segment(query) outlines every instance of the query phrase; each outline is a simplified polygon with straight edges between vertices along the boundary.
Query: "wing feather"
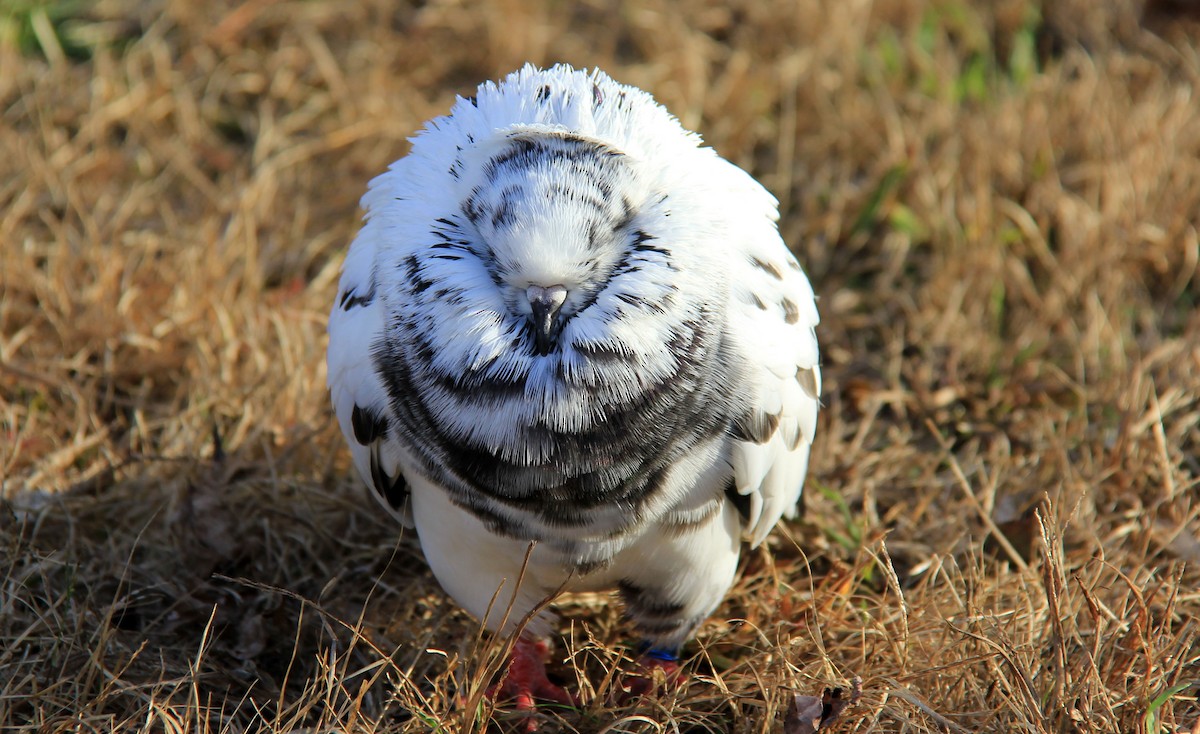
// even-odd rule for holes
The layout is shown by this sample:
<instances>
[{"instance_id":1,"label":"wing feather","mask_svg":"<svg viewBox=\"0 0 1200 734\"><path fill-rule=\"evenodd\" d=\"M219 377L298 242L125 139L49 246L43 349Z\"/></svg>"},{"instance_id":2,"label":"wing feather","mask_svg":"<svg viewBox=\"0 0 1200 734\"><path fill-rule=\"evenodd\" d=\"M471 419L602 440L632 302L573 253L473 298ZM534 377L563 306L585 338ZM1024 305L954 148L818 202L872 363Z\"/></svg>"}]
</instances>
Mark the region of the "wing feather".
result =
<instances>
[{"instance_id":1,"label":"wing feather","mask_svg":"<svg viewBox=\"0 0 1200 734\"><path fill-rule=\"evenodd\" d=\"M815 331L819 318L811 284L781 239L776 226L777 212L774 199L745 173L728 162L724 174L731 180L728 207L746 214L738 223L739 246L732 247L729 332L745 364L742 406L751 422L758 415L772 416L773 431L735 431L730 454L736 492L749 498L742 538L754 547L761 543L781 517L793 517L805 477L819 409L820 379L819 352Z\"/></svg>"},{"instance_id":2,"label":"wing feather","mask_svg":"<svg viewBox=\"0 0 1200 734\"><path fill-rule=\"evenodd\" d=\"M369 230L364 229L352 245L344 263L337 296L329 321L328 372L328 386L339 424L349 446L356 469L381 504L411 529L413 523L402 472L398 442L388 440L388 394L372 360L373 345L384 329L384 306L375 274L376 247Z\"/></svg>"}]
</instances>

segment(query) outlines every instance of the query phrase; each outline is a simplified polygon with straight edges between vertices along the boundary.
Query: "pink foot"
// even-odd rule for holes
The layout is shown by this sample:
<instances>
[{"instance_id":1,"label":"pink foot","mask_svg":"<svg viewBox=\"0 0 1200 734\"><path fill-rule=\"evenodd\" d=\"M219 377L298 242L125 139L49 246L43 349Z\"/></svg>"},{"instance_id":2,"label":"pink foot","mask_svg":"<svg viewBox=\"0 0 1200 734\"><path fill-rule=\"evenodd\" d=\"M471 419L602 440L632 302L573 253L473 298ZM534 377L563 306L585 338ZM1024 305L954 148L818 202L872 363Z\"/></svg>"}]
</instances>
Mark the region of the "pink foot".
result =
<instances>
[{"instance_id":1,"label":"pink foot","mask_svg":"<svg viewBox=\"0 0 1200 734\"><path fill-rule=\"evenodd\" d=\"M661 690L670 690L675 688L683 681L684 674L678 661L661 657L652 653L641 656L637 664L637 672L625 678L620 685L619 702L626 703L639 697L652 695Z\"/></svg>"},{"instance_id":2,"label":"pink foot","mask_svg":"<svg viewBox=\"0 0 1200 734\"><path fill-rule=\"evenodd\" d=\"M508 668L501 681L487 690L487 695L494 700L513 700L516 710L531 714L524 728L530 732L538 730L538 722L532 716L536 709L535 700L539 699L568 706L576 706L577 702L574 696L548 679L544 666L550 650L547 641L520 638L515 644L511 653Z\"/></svg>"}]
</instances>

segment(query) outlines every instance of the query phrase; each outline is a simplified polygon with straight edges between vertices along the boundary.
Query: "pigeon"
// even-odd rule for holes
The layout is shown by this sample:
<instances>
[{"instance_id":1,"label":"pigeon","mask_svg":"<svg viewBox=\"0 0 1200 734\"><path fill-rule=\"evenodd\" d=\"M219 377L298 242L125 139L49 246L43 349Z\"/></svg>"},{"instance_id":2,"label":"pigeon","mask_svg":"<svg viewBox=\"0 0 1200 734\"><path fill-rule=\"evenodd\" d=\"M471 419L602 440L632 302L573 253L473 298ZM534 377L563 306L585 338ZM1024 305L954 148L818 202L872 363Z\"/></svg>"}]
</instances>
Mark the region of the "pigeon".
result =
<instances>
[{"instance_id":1,"label":"pigeon","mask_svg":"<svg viewBox=\"0 0 1200 734\"><path fill-rule=\"evenodd\" d=\"M362 201L365 222L347 252L328 326L328 385L337 419L360 475L385 508L416 533L429 567L448 595L493 633L516 636L504 682L491 692L529 710L537 698L569 703L575 698L547 678L544 665L557 618L544 602L558 592L615 591L641 643L642 670L678 674L680 648L721 602L734 580L741 548L760 546L781 517L794 517L816 429L821 384L814 289L779 234L777 200L745 171L717 155L648 94L597 71L525 66L498 83L487 82L414 135L409 153L372 181Z\"/></svg>"}]
</instances>

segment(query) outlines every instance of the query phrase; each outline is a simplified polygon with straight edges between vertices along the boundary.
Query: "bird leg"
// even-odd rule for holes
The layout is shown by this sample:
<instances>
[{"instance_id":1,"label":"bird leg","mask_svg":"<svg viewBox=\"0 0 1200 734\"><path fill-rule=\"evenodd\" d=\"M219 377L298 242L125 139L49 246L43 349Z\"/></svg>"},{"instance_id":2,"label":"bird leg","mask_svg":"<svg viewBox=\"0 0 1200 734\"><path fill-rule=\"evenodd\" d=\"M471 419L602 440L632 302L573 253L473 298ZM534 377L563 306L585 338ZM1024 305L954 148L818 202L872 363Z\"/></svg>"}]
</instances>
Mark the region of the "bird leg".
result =
<instances>
[{"instance_id":1,"label":"bird leg","mask_svg":"<svg viewBox=\"0 0 1200 734\"><path fill-rule=\"evenodd\" d=\"M625 678L621 683L619 698L621 702L627 702L639 697L651 695L660 689L665 690L673 689L679 685L684 677L677 655L672 652L660 649L650 648L644 651L637 661L637 672Z\"/></svg>"},{"instance_id":2,"label":"bird leg","mask_svg":"<svg viewBox=\"0 0 1200 734\"><path fill-rule=\"evenodd\" d=\"M549 652L549 644L544 640L534 640L522 637L516 641L510 655L508 668L500 682L488 689L487 695L494 700L513 700L516 710L532 714L536 708L535 699L571 706L578 705L575 697L549 680L546 674L545 665ZM527 726L527 731L536 731L537 722L531 718Z\"/></svg>"}]
</instances>

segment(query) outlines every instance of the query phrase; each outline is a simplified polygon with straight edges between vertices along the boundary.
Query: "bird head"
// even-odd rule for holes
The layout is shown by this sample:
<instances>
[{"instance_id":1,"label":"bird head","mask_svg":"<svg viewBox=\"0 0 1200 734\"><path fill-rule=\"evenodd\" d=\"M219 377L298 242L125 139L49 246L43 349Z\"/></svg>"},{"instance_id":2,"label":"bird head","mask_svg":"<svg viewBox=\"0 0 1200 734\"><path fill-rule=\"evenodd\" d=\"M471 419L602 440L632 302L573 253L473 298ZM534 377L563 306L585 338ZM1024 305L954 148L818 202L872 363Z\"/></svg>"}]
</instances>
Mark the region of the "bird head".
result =
<instances>
[{"instance_id":1,"label":"bird head","mask_svg":"<svg viewBox=\"0 0 1200 734\"><path fill-rule=\"evenodd\" d=\"M554 352L565 324L591 304L626 251L640 186L634 162L604 143L577 136L543 132L526 132L512 136L481 168L481 181L472 188L464 209L485 248L493 278L502 289L511 312L527 321L526 334L536 356Z\"/></svg>"}]
</instances>

